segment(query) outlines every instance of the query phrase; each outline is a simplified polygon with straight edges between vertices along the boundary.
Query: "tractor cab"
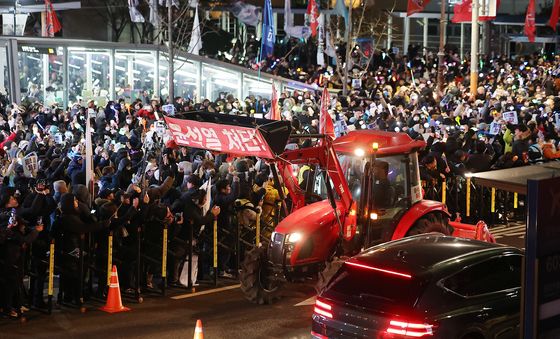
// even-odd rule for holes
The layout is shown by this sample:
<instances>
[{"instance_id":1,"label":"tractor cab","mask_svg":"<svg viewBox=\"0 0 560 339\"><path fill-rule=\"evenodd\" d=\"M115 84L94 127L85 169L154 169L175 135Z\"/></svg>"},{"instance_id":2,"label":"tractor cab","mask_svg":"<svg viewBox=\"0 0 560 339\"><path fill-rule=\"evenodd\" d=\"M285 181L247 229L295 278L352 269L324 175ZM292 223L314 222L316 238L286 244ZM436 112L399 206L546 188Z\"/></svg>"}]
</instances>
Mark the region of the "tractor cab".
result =
<instances>
[{"instance_id":1,"label":"tractor cab","mask_svg":"<svg viewBox=\"0 0 560 339\"><path fill-rule=\"evenodd\" d=\"M422 196L418 163L418 150L425 146L425 142L412 140L408 135L374 131L357 131L336 140L333 144L350 190L354 203L350 215L355 215L355 220L347 219L344 232L344 238L349 241L357 234L361 244L368 246L391 240L395 230L401 218L413 205L422 200Z\"/></svg>"}]
</instances>

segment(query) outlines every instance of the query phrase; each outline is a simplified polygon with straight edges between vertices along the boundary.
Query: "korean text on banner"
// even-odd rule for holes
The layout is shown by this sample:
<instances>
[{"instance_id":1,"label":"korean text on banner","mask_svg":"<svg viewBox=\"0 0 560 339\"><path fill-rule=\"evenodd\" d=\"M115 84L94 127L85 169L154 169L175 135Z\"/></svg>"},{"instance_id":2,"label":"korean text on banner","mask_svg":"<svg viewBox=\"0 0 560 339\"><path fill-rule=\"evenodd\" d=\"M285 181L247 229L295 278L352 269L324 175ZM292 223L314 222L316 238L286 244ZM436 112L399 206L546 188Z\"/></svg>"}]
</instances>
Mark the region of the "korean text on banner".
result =
<instances>
[{"instance_id":1,"label":"korean text on banner","mask_svg":"<svg viewBox=\"0 0 560 339\"><path fill-rule=\"evenodd\" d=\"M257 129L243 127L202 122L164 117L167 123L170 131L175 141L178 145L211 150L234 155L250 155L264 158L273 159L274 155L272 151L261 134Z\"/></svg>"}]
</instances>

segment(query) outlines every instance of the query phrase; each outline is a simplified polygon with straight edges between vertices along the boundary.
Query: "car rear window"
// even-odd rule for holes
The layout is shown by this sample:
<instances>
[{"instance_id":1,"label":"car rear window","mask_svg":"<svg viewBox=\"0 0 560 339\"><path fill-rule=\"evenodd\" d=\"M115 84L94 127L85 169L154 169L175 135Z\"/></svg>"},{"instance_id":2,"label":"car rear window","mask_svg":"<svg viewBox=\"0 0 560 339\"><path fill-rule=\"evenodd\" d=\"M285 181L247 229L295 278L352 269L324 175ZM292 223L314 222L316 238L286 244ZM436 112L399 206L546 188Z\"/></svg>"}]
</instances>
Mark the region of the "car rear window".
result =
<instances>
[{"instance_id":1,"label":"car rear window","mask_svg":"<svg viewBox=\"0 0 560 339\"><path fill-rule=\"evenodd\" d=\"M421 280L414 277L405 277L394 274L373 270L367 268L351 266L346 263L332 278L323 293L324 297L362 307L374 309L382 307L385 308L389 306L402 307L412 307L420 295L425 284Z\"/></svg>"}]
</instances>

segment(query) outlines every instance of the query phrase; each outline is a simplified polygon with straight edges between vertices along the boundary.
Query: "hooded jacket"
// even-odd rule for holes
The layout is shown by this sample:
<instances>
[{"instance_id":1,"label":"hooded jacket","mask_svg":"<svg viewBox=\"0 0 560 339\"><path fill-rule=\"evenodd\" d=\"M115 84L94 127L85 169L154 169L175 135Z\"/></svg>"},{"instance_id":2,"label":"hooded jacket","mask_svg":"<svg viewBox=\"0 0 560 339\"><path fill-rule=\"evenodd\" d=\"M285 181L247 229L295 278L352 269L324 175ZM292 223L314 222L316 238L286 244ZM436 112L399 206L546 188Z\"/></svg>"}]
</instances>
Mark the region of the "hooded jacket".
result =
<instances>
[{"instance_id":1,"label":"hooded jacket","mask_svg":"<svg viewBox=\"0 0 560 339\"><path fill-rule=\"evenodd\" d=\"M101 230L105 227L105 224L98 222L91 222L93 221L86 222L81 219L79 210L74 207L74 194L68 193L61 197L60 205L61 209L61 214L56 223L56 228L62 235L63 250L66 254L71 253L77 248L79 248L80 238L80 234L95 232Z\"/></svg>"},{"instance_id":2,"label":"hooded jacket","mask_svg":"<svg viewBox=\"0 0 560 339\"><path fill-rule=\"evenodd\" d=\"M82 184L78 184L72 187L72 194L77 198L78 202L78 207L79 215L83 220L90 221L94 221L91 214L90 210L91 202L91 197L86 186Z\"/></svg>"}]
</instances>

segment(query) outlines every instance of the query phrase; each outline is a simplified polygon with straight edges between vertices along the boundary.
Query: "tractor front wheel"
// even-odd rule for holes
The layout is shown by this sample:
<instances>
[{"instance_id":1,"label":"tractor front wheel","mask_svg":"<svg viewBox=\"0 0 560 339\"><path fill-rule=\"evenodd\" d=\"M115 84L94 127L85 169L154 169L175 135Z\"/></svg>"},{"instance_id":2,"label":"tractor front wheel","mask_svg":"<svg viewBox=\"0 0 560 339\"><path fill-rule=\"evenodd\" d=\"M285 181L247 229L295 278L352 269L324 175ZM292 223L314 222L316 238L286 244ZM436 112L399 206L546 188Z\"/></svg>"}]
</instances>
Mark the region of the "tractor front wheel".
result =
<instances>
[{"instance_id":1,"label":"tractor front wheel","mask_svg":"<svg viewBox=\"0 0 560 339\"><path fill-rule=\"evenodd\" d=\"M247 252L242 265L240 275L240 279L241 289L245 296L245 298L253 303L260 304L271 304L280 298L279 293L281 289L282 283L280 280L276 279L270 275L269 270L267 266L266 249L265 247L256 247Z\"/></svg>"},{"instance_id":2,"label":"tractor front wheel","mask_svg":"<svg viewBox=\"0 0 560 339\"><path fill-rule=\"evenodd\" d=\"M407 236L422 234L433 232L441 233L445 235L451 235L452 233L451 229L449 225L449 217L440 213L430 213L423 216L419 219L416 222L410 229L407 233Z\"/></svg>"}]
</instances>

